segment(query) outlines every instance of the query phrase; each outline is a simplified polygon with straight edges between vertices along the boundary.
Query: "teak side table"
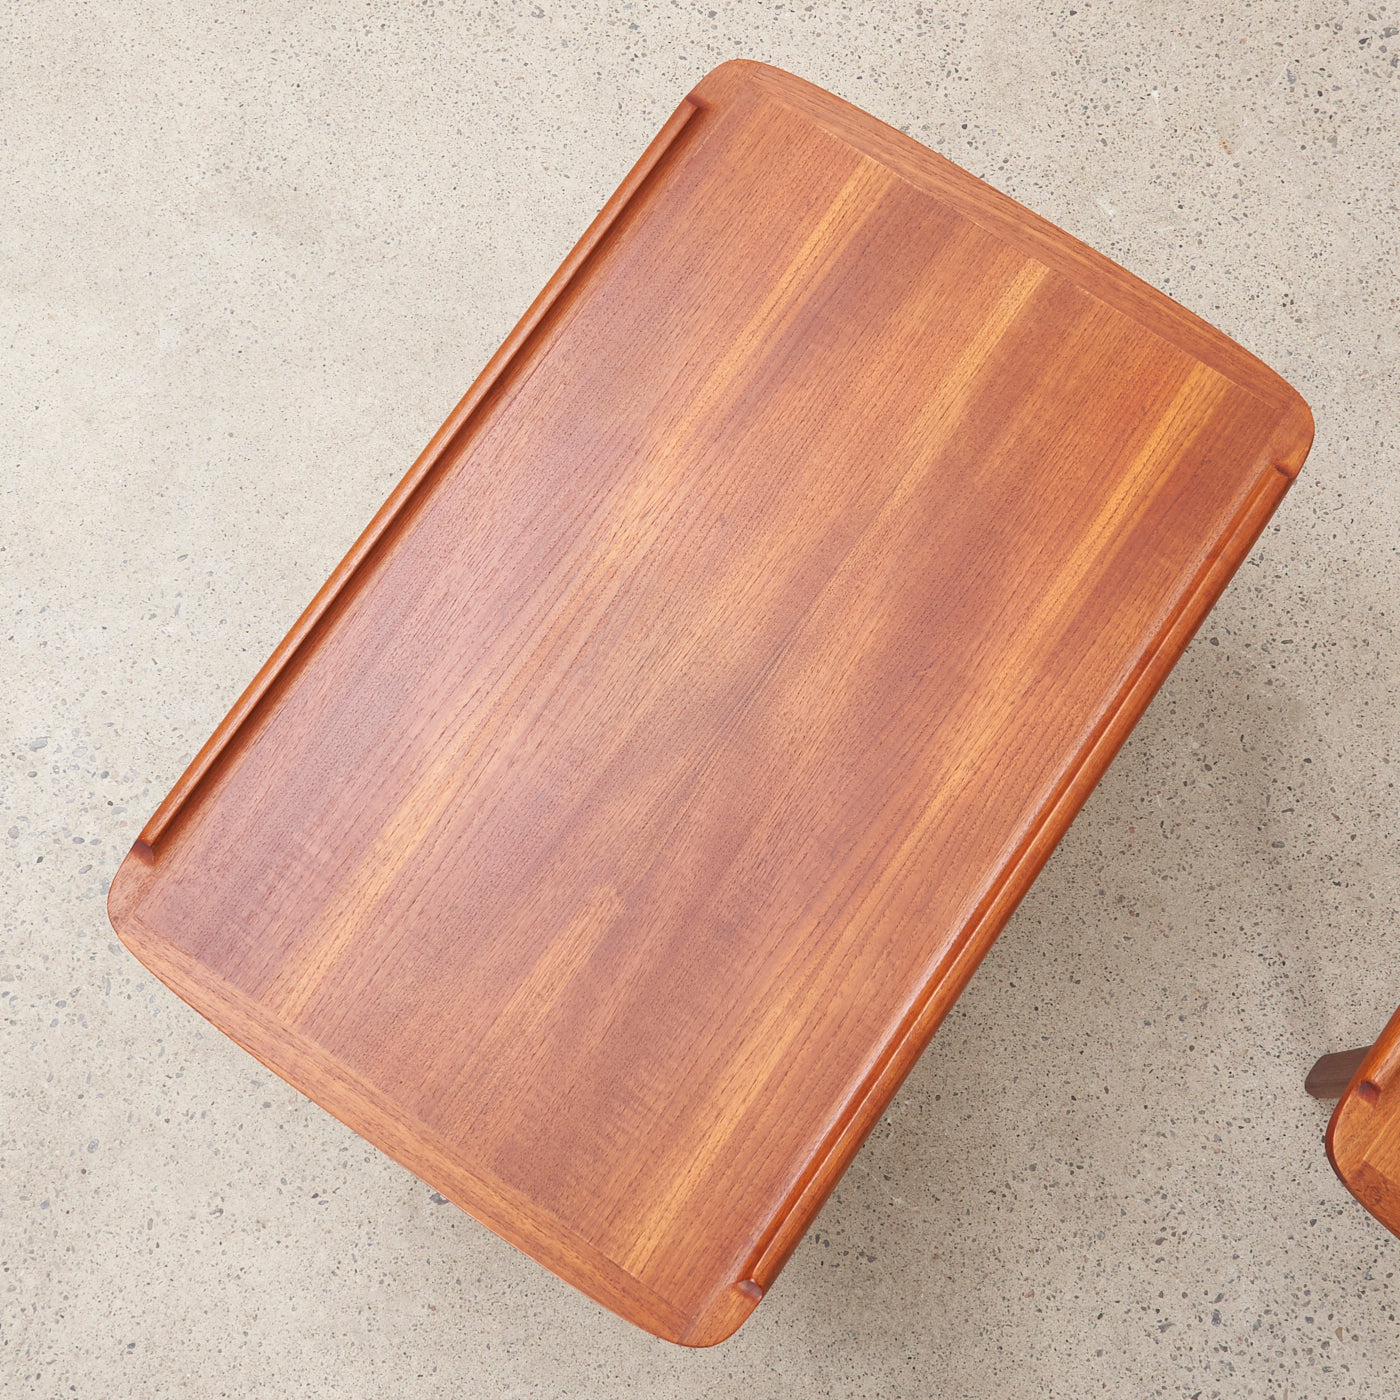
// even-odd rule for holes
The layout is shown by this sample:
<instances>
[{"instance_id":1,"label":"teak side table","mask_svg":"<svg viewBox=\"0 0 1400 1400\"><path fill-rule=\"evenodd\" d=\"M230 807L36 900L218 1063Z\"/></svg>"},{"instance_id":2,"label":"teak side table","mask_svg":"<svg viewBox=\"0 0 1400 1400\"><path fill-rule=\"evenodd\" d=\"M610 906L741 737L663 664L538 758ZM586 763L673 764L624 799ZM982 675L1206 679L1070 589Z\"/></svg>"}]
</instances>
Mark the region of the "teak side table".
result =
<instances>
[{"instance_id":1,"label":"teak side table","mask_svg":"<svg viewBox=\"0 0 1400 1400\"><path fill-rule=\"evenodd\" d=\"M709 74L677 111L147 825L111 887L110 917L127 946L177 993L270 1068L494 1230L606 1306L661 1337L698 1346L723 1340L749 1315L1299 470L1312 423L1297 392L1229 339L1092 250L874 118L778 69L734 61Z\"/></svg>"},{"instance_id":2,"label":"teak side table","mask_svg":"<svg viewBox=\"0 0 1400 1400\"><path fill-rule=\"evenodd\" d=\"M1338 1176L1355 1198L1392 1233L1400 1236L1400 1010L1396 1011L1372 1046L1322 1056L1308 1074L1305 1088L1318 1099L1339 1098L1326 1132L1326 1152Z\"/></svg>"}]
</instances>

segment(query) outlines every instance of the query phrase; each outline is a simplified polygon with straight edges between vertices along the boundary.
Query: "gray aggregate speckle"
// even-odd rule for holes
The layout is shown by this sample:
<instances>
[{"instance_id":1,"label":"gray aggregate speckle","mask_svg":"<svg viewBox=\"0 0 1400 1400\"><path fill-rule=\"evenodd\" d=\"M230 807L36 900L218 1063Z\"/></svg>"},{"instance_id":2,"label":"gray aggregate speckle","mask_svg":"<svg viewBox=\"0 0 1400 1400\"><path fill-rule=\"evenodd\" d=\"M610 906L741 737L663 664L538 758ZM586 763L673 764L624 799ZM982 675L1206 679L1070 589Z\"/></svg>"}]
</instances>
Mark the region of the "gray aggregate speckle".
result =
<instances>
[{"instance_id":1,"label":"gray aggregate speckle","mask_svg":"<svg viewBox=\"0 0 1400 1400\"><path fill-rule=\"evenodd\" d=\"M10 6L0 50L0 865L0 1386L4 1396L947 1396L1394 1397L1400 1370L1396 1242L1347 1197L1321 1152L1326 1111L1301 1092L1315 1055L1369 1040L1400 1000L1396 936L1400 327L1400 10L1393 4L1260 0L1240 6L1002 0L980 7L868 3L187 4ZM1320 428L1307 469L761 1308L731 1343L701 1354L666 1347L598 1309L455 1210L212 1031L123 952L105 924L104 889L141 824L689 86L736 54L776 62L864 106L1093 244L1241 340L1305 393Z\"/></svg>"}]
</instances>

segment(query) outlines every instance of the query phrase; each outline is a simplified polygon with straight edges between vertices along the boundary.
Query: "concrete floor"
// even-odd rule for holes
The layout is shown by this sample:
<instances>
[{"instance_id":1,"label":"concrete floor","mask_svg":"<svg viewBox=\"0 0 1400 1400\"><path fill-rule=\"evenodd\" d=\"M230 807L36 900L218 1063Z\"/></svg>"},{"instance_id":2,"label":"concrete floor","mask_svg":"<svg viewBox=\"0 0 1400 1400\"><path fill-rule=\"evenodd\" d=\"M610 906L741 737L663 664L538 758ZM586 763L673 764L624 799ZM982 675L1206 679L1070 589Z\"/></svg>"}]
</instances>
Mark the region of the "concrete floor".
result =
<instances>
[{"instance_id":1,"label":"concrete floor","mask_svg":"<svg viewBox=\"0 0 1400 1400\"><path fill-rule=\"evenodd\" d=\"M0 995L0 1392L8 1397L307 1396L1393 1397L1400 1388L1400 1245L1348 1198L1323 1158L1325 1111L1301 1092L1314 1055L1369 1040L1397 1003L1397 637L1400 12L1393 4L1268 0L1230 7L996 0L978 9L882 4L619 3L70 5L7 6L0 52L0 490ZM1303 390L1319 426L1305 473L767 1300L732 1342L699 1354L661 1344L602 1311L450 1207L207 1027L118 947L103 914L106 882L145 818L683 93L712 65L735 54L774 61L867 107L1111 255L1239 339Z\"/></svg>"}]
</instances>

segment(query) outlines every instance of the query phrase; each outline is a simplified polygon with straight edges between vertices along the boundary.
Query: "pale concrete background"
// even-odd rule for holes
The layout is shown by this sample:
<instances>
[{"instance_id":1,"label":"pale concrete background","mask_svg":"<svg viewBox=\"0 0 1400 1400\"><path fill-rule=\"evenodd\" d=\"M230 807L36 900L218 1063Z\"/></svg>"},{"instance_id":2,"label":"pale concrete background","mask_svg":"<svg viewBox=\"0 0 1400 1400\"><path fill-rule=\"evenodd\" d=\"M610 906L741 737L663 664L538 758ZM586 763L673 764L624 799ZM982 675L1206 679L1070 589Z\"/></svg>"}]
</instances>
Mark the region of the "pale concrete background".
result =
<instances>
[{"instance_id":1,"label":"pale concrete background","mask_svg":"<svg viewBox=\"0 0 1400 1400\"><path fill-rule=\"evenodd\" d=\"M1369 1040L1400 999L1397 941L1397 322L1400 10L1389 4L1270 0L1229 7L994 0L984 7L635 1L629 4L10 4L0 45L0 197L4 322L0 345L0 807L0 1394L18 1396L1124 1396L1393 1397L1400 1388L1400 1246L1345 1195L1321 1152L1326 1111L1301 1092L1315 1054ZM767 1300L732 1342L699 1354L654 1341L591 1304L459 1213L213 1032L120 949L104 920L104 888L134 833L680 97L710 66L736 54L770 60L863 105L1089 241L1240 339L1304 391L1320 428L1306 472Z\"/></svg>"}]
</instances>

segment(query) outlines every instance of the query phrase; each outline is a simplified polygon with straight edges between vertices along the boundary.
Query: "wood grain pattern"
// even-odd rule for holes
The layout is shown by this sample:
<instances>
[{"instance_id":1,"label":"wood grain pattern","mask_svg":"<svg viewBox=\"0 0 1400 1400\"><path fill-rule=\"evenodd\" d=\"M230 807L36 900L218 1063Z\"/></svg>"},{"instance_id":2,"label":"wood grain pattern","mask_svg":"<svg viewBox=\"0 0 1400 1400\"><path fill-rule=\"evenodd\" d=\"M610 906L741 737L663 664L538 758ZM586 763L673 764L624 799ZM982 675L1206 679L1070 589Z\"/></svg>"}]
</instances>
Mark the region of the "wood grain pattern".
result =
<instances>
[{"instance_id":1,"label":"wood grain pattern","mask_svg":"<svg viewBox=\"0 0 1400 1400\"><path fill-rule=\"evenodd\" d=\"M1358 1201L1391 1231L1400 1236L1400 1010L1397 1011L1361 1063L1335 1108L1326 1133L1327 1153L1339 1177Z\"/></svg>"},{"instance_id":2,"label":"wood grain pattern","mask_svg":"<svg viewBox=\"0 0 1400 1400\"><path fill-rule=\"evenodd\" d=\"M789 74L742 61L717 68L692 93L149 824L112 886L110 914L123 941L167 984L267 1065L470 1212L596 1299L661 1336L698 1346L722 1340L750 1313L1297 473L1311 440L1311 416L1294 390L1228 339L1121 269L897 132Z\"/></svg>"}]
</instances>

